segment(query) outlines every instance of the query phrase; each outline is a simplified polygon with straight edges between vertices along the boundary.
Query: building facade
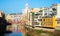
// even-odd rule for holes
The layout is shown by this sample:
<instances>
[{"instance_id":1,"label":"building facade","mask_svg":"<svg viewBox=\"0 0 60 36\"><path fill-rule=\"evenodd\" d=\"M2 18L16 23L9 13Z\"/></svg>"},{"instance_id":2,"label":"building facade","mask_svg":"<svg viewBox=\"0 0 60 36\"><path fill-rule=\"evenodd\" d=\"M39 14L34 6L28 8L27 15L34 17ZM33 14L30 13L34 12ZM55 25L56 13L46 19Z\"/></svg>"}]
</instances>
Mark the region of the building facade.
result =
<instances>
[{"instance_id":1,"label":"building facade","mask_svg":"<svg viewBox=\"0 0 60 36\"><path fill-rule=\"evenodd\" d=\"M17 14L13 13L15 14L10 14L6 15L6 18L7 22L11 23L11 25L6 27L8 28L6 29L10 30L9 26L10 28L11 26L11 30L14 31L19 31L19 33L22 28L23 30L22 25L26 23L25 22L23 19L24 19L22 15L23 14Z\"/></svg>"},{"instance_id":2,"label":"building facade","mask_svg":"<svg viewBox=\"0 0 60 36\"><path fill-rule=\"evenodd\" d=\"M51 9L52 14L54 14L56 18L60 18L60 4L52 4L51 8L52 10Z\"/></svg>"},{"instance_id":3,"label":"building facade","mask_svg":"<svg viewBox=\"0 0 60 36\"><path fill-rule=\"evenodd\" d=\"M42 20L42 27L52 28L56 28L56 20L55 16L50 16L52 17L47 16L49 17L43 17Z\"/></svg>"},{"instance_id":4,"label":"building facade","mask_svg":"<svg viewBox=\"0 0 60 36\"><path fill-rule=\"evenodd\" d=\"M60 4L52 4L51 8L52 10L51 11L54 16L55 16L56 20L56 26L59 26L60 24Z\"/></svg>"},{"instance_id":5,"label":"building facade","mask_svg":"<svg viewBox=\"0 0 60 36\"><path fill-rule=\"evenodd\" d=\"M15 23L19 23L22 19L22 14L9 14L7 15L6 16L6 20L9 22L14 24Z\"/></svg>"},{"instance_id":6,"label":"building facade","mask_svg":"<svg viewBox=\"0 0 60 36\"><path fill-rule=\"evenodd\" d=\"M42 17L47 16L47 8L35 8L31 9L31 12L29 14L29 25L36 27L40 27L42 23Z\"/></svg>"}]
</instances>

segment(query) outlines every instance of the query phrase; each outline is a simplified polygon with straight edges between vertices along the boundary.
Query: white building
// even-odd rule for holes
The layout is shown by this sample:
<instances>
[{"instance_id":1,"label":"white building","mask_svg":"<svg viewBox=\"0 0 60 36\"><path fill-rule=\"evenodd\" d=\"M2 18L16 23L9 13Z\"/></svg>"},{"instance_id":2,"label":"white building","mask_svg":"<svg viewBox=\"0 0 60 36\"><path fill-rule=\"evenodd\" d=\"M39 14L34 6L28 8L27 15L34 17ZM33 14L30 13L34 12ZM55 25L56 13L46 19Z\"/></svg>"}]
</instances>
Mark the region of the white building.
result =
<instances>
[{"instance_id":1,"label":"white building","mask_svg":"<svg viewBox=\"0 0 60 36\"><path fill-rule=\"evenodd\" d=\"M29 17L30 9L28 3L27 4L26 2L25 7L22 11L23 16L26 18L26 23L28 26L29 22Z\"/></svg>"},{"instance_id":2,"label":"white building","mask_svg":"<svg viewBox=\"0 0 60 36\"><path fill-rule=\"evenodd\" d=\"M52 9L51 13L52 11L54 15L57 15L54 17L59 18L60 18L60 4L52 4L51 9L52 7Z\"/></svg>"},{"instance_id":3,"label":"white building","mask_svg":"<svg viewBox=\"0 0 60 36\"><path fill-rule=\"evenodd\" d=\"M42 24L42 17L43 17L47 15L47 11L46 13L47 9L48 8L38 8L40 9L36 12L34 12L34 26L41 26Z\"/></svg>"}]
</instances>

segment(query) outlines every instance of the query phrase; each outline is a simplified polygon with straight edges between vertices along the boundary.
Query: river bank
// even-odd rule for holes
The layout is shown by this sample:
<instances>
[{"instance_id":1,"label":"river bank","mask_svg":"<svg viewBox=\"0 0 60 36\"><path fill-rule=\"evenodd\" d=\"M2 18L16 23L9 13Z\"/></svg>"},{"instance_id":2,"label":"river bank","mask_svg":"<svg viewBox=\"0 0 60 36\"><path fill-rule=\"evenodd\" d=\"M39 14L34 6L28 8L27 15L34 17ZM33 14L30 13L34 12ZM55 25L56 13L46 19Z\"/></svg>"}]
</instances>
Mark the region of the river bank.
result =
<instances>
[{"instance_id":1,"label":"river bank","mask_svg":"<svg viewBox=\"0 0 60 36\"><path fill-rule=\"evenodd\" d=\"M56 30L55 28L54 32L46 31L40 30L29 28L28 27L28 32L27 36L60 36L60 30Z\"/></svg>"},{"instance_id":2,"label":"river bank","mask_svg":"<svg viewBox=\"0 0 60 36\"><path fill-rule=\"evenodd\" d=\"M33 29L29 29L29 31L27 35L30 36L53 36L55 35L51 32L44 31L40 30Z\"/></svg>"}]
</instances>

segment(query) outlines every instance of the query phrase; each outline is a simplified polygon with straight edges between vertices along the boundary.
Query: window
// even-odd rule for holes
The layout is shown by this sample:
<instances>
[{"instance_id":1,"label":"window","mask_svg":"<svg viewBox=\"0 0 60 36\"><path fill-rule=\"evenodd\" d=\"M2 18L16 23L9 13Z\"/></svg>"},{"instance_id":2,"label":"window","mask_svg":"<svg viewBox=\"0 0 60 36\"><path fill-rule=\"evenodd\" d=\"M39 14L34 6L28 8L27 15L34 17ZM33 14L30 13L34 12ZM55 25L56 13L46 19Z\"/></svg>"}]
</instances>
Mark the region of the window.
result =
<instances>
[{"instance_id":1,"label":"window","mask_svg":"<svg viewBox=\"0 0 60 36\"><path fill-rule=\"evenodd\" d=\"M51 18L48 18L49 23L51 20L52 22Z\"/></svg>"},{"instance_id":2,"label":"window","mask_svg":"<svg viewBox=\"0 0 60 36\"><path fill-rule=\"evenodd\" d=\"M39 18L42 18L42 16L39 16Z\"/></svg>"},{"instance_id":3,"label":"window","mask_svg":"<svg viewBox=\"0 0 60 36\"><path fill-rule=\"evenodd\" d=\"M42 15L42 13L39 14Z\"/></svg>"},{"instance_id":4,"label":"window","mask_svg":"<svg viewBox=\"0 0 60 36\"><path fill-rule=\"evenodd\" d=\"M60 21L57 21L57 24L60 24Z\"/></svg>"},{"instance_id":5,"label":"window","mask_svg":"<svg viewBox=\"0 0 60 36\"><path fill-rule=\"evenodd\" d=\"M42 12L42 10L38 11L41 12Z\"/></svg>"},{"instance_id":6,"label":"window","mask_svg":"<svg viewBox=\"0 0 60 36\"><path fill-rule=\"evenodd\" d=\"M42 20L45 21L45 19Z\"/></svg>"},{"instance_id":7,"label":"window","mask_svg":"<svg viewBox=\"0 0 60 36\"><path fill-rule=\"evenodd\" d=\"M46 15L47 15L47 13L43 14Z\"/></svg>"},{"instance_id":8,"label":"window","mask_svg":"<svg viewBox=\"0 0 60 36\"><path fill-rule=\"evenodd\" d=\"M34 25L39 25L39 23L37 22L33 22L36 24Z\"/></svg>"},{"instance_id":9,"label":"window","mask_svg":"<svg viewBox=\"0 0 60 36\"><path fill-rule=\"evenodd\" d=\"M55 11L51 14L55 14L54 15L58 13Z\"/></svg>"},{"instance_id":10,"label":"window","mask_svg":"<svg viewBox=\"0 0 60 36\"><path fill-rule=\"evenodd\" d=\"M56 8L52 8L53 11L57 11Z\"/></svg>"},{"instance_id":11,"label":"window","mask_svg":"<svg viewBox=\"0 0 60 36\"><path fill-rule=\"evenodd\" d=\"M35 16L38 16L40 14L35 14Z\"/></svg>"},{"instance_id":12,"label":"window","mask_svg":"<svg viewBox=\"0 0 60 36\"><path fill-rule=\"evenodd\" d=\"M36 21L38 20L33 20Z\"/></svg>"},{"instance_id":13,"label":"window","mask_svg":"<svg viewBox=\"0 0 60 36\"><path fill-rule=\"evenodd\" d=\"M38 19L38 21L42 21L42 19Z\"/></svg>"},{"instance_id":14,"label":"window","mask_svg":"<svg viewBox=\"0 0 60 36\"><path fill-rule=\"evenodd\" d=\"M34 18L38 18L38 16L34 16Z\"/></svg>"},{"instance_id":15,"label":"window","mask_svg":"<svg viewBox=\"0 0 60 36\"><path fill-rule=\"evenodd\" d=\"M45 21L48 21L46 18Z\"/></svg>"}]
</instances>

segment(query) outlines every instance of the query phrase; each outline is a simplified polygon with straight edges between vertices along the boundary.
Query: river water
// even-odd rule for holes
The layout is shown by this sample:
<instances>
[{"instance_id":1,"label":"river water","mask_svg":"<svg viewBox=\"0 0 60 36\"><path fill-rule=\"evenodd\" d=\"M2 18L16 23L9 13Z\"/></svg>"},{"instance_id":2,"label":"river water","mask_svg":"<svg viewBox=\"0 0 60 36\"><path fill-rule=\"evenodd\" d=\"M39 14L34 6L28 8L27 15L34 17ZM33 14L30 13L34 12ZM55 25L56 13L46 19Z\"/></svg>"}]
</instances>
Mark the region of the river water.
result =
<instances>
[{"instance_id":1,"label":"river water","mask_svg":"<svg viewBox=\"0 0 60 36\"><path fill-rule=\"evenodd\" d=\"M12 26L13 30L12 28L12 33L8 33L4 35L6 36L25 36L26 34L26 28L24 26L20 25L19 26L17 25L16 27L16 24L13 28Z\"/></svg>"},{"instance_id":2,"label":"river water","mask_svg":"<svg viewBox=\"0 0 60 36\"><path fill-rule=\"evenodd\" d=\"M22 32L11 32L13 33L5 34L5 36L23 36Z\"/></svg>"}]
</instances>

